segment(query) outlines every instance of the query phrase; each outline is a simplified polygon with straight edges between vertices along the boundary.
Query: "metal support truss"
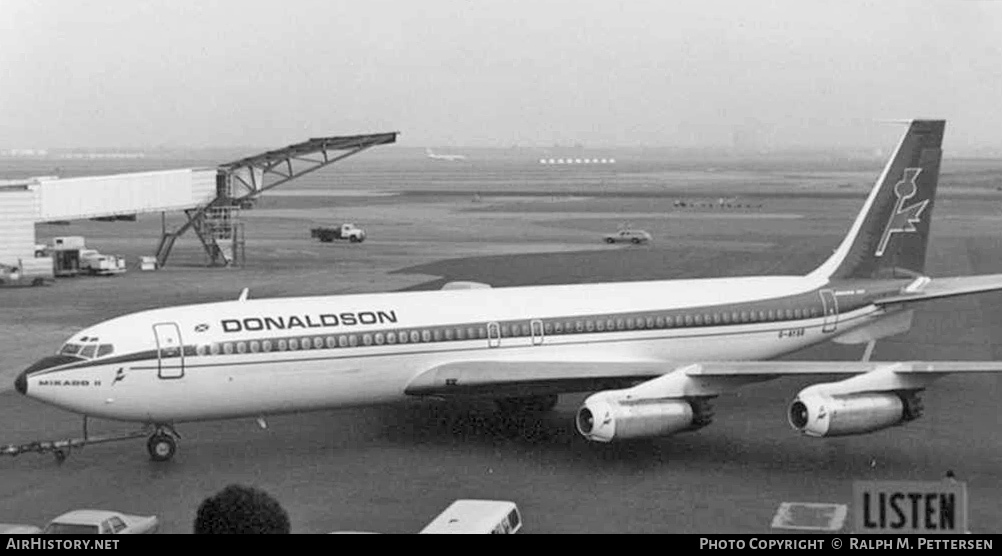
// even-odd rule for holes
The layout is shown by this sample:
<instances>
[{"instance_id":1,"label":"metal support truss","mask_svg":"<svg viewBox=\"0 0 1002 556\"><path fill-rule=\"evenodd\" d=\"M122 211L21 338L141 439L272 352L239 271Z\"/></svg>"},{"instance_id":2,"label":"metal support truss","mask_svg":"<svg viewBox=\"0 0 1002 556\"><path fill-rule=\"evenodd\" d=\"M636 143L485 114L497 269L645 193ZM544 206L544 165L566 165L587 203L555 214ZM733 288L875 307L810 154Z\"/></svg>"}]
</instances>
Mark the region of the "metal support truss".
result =
<instances>
[{"instance_id":1,"label":"metal support truss","mask_svg":"<svg viewBox=\"0 0 1002 556\"><path fill-rule=\"evenodd\" d=\"M210 212L215 209L243 206L265 192L287 182L375 146L394 143L398 132L376 134L315 138L280 149L263 153L220 165L217 177L217 197L206 205L186 212L187 222L174 231L164 233L157 250L158 267L164 267L176 239L193 227L213 264L230 265L235 258L222 256L225 251L212 234L204 233L203 223Z\"/></svg>"}]
</instances>

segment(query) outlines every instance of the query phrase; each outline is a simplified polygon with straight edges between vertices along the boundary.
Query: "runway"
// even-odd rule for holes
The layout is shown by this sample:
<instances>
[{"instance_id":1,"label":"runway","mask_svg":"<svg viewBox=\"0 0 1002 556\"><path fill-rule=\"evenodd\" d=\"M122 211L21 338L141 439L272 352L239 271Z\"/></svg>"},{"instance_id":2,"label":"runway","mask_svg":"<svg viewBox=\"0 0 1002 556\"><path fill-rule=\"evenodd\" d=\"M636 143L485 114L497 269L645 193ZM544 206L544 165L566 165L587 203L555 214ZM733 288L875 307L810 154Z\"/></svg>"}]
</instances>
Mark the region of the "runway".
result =
<instances>
[{"instance_id":1,"label":"runway","mask_svg":"<svg viewBox=\"0 0 1002 556\"><path fill-rule=\"evenodd\" d=\"M1002 515L1002 413L999 409L1000 379L994 376L947 376L924 393L925 415L914 423L864 436L819 440L799 437L786 422L786 406L808 379L784 378L752 386L715 400L716 420L704 429L667 438L608 446L589 443L574 431L573 416L584 394L564 396L556 410L525 431L501 423L488 405L418 401L402 406L352 409L268 418L264 431L252 419L182 425L178 455L168 465L150 463L142 440L85 447L59 466L51 457L29 454L0 460L0 521L41 524L66 510L89 507L160 516L164 533L188 533L199 501L231 482L249 483L273 493L288 511L296 534L356 530L392 533L416 532L456 498L513 499L522 509L526 533L765 533L780 502L850 502L854 479L938 480L948 468L968 484L972 531L999 532ZM247 240L257 250L254 266L239 271L198 269L182 265L154 274L131 273L120 281L62 280L53 288L2 293L22 330L18 343L38 330L37 345L16 347L8 338L2 346L18 360L2 365L7 378L38 353L54 350L68 330L121 313L159 305L235 297L244 285L259 297L386 289L433 289L450 280L475 280L501 286L806 272L825 258L847 228L862 199L811 203L801 200L773 200L762 211L809 215L798 219L659 219L651 246L600 246L596 233L616 224L615 218L577 219L583 200L568 206L566 215L520 219L513 201L497 219L455 199L401 196L398 207L354 201L365 208L372 241L360 249L309 242L306 223L289 213L257 216ZM874 360L1002 359L1002 294L986 294L930 303L917 310L911 332L877 343ZM988 214L983 202L957 200L936 206L927 272L934 276L1002 272L1002 242L989 219L965 218ZM79 418L6 391L0 395L1 444L78 435ZM825 345L787 359L857 359L863 346ZM87 222L71 227L82 234L114 241L124 230ZM303 198L276 199L271 208L292 211ZM129 425L97 422L91 432L130 429ZM291 247L311 253L288 268ZM589 206L597 213L610 211L607 198ZM624 195L618 207L627 212L637 199ZM492 255L476 257L476 238ZM121 240L121 250L140 249ZM414 221L395 220L406 212Z\"/></svg>"}]
</instances>

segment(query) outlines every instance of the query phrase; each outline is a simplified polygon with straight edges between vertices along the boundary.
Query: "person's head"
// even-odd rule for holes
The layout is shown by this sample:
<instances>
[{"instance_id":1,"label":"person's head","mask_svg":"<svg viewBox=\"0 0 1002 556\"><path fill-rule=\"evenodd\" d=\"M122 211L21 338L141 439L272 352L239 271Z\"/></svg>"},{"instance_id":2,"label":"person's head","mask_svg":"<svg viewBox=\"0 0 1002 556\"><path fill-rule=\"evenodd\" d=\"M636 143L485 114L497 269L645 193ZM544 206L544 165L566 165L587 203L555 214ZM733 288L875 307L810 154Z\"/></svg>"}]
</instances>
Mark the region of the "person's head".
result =
<instances>
[{"instance_id":1,"label":"person's head","mask_svg":"<svg viewBox=\"0 0 1002 556\"><path fill-rule=\"evenodd\" d=\"M199 506L194 525L194 534L290 534L290 523L287 513L275 499L262 490L242 485L234 484L226 487L216 494L205 499Z\"/></svg>"}]
</instances>

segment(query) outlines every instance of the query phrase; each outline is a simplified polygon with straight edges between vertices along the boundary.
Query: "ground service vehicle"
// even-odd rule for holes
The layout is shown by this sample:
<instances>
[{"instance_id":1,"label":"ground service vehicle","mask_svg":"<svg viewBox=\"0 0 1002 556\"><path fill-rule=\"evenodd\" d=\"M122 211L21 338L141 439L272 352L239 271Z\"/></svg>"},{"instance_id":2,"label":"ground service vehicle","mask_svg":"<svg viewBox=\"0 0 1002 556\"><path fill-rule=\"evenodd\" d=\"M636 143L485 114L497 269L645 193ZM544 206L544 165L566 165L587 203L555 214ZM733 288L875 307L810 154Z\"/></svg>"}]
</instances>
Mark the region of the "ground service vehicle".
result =
<instances>
[{"instance_id":1,"label":"ground service vehicle","mask_svg":"<svg viewBox=\"0 0 1002 556\"><path fill-rule=\"evenodd\" d=\"M91 249L82 249L80 252L80 271L95 275L103 275L107 276L126 273L126 263L124 258L120 257L102 254L95 250Z\"/></svg>"},{"instance_id":2,"label":"ground service vehicle","mask_svg":"<svg viewBox=\"0 0 1002 556\"><path fill-rule=\"evenodd\" d=\"M522 522L519 510L514 502L504 501L478 500L457 500L425 527L420 533L425 534L515 534L521 529Z\"/></svg>"},{"instance_id":3,"label":"ground service vehicle","mask_svg":"<svg viewBox=\"0 0 1002 556\"><path fill-rule=\"evenodd\" d=\"M311 237L319 239L322 242L331 242L336 239L345 240L355 243L364 241L366 235L363 229L356 227L354 224L346 223L337 228L323 227L319 227L311 229Z\"/></svg>"}]
</instances>

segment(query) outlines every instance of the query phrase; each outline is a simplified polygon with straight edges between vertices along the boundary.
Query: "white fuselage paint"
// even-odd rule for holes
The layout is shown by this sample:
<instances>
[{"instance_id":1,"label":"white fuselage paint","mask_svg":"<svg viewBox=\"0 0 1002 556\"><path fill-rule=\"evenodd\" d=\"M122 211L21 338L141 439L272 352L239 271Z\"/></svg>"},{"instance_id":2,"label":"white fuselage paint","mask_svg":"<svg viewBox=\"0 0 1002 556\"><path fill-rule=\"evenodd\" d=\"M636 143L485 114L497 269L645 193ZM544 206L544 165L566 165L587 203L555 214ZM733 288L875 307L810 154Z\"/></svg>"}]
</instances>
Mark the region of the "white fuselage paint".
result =
<instances>
[{"instance_id":1,"label":"white fuselage paint","mask_svg":"<svg viewBox=\"0 0 1002 556\"><path fill-rule=\"evenodd\" d=\"M426 327L532 319L555 319L586 315L673 310L767 300L809 292L824 284L808 277L758 277L461 290L236 301L158 309L119 317L83 330L69 341L95 337L116 347L107 364L98 359L81 368L32 374L28 379L28 395L63 408L92 416L119 420L166 423L261 415L391 402L405 399L404 389L416 376L438 365L463 361L664 362L667 373L680 361L766 360L818 343L879 318L883 312L871 305L838 316L837 330L824 330L824 317L694 327L643 329L501 338L499 342L479 337L473 339L310 349L213 355L207 346L248 342L266 336L274 340L323 335L363 334L388 329L418 330ZM224 332L221 321L252 317L380 312L393 313L396 323L285 330ZM183 377L161 378L154 324L176 323L184 345L206 346L196 354L184 355ZM148 358L115 363L116 357L147 352ZM167 373L180 374L178 359L164 360ZM52 381L79 381L75 384L52 386ZM784 336L781 331L794 329L798 333Z\"/></svg>"}]
</instances>

